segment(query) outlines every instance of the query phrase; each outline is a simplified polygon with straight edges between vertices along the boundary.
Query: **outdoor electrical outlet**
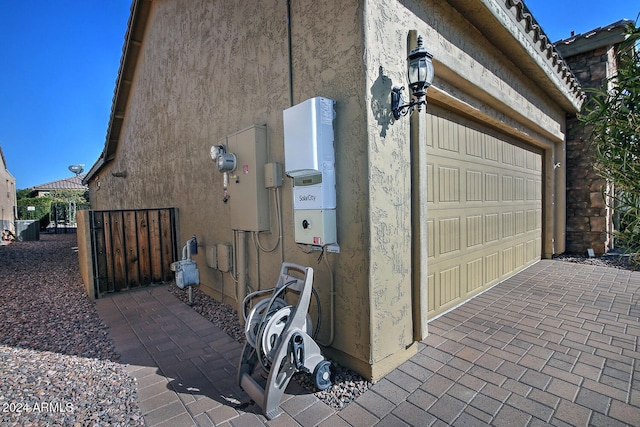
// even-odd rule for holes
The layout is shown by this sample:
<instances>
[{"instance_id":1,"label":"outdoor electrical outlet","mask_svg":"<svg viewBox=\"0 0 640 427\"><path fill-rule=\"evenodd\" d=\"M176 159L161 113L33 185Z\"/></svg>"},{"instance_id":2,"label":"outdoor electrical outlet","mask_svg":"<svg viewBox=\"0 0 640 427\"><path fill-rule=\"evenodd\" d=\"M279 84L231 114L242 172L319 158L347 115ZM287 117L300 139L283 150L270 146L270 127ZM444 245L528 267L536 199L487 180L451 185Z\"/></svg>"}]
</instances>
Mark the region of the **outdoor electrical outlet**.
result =
<instances>
[{"instance_id":1,"label":"outdoor electrical outlet","mask_svg":"<svg viewBox=\"0 0 640 427\"><path fill-rule=\"evenodd\" d=\"M206 262L208 267L216 269L218 268L217 259L217 246L206 246Z\"/></svg>"},{"instance_id":2,"label":"outdoor electrical outlet","mask_svg":"<svg viewBox=\"0 0 640 427\"><path fill-rule=\"evenodd\" d=\"M217 269L223 272L230 272L233 267L233 255L232 248L230 244L217 244Z\"/></svg>"}]
</instances>

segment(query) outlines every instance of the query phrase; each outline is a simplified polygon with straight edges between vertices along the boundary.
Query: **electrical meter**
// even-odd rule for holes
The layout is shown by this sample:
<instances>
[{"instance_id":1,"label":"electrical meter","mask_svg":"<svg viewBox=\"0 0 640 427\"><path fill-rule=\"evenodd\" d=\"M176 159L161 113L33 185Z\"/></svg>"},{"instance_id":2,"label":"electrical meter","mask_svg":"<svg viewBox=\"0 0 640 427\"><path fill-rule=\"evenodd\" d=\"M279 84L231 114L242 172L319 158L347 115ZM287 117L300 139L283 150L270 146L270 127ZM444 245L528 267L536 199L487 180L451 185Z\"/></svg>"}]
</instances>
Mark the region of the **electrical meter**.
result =
<instances>
[{"instance_id":1,"label":"electrical meter","mask_svg":"<svg viewBox=\"0 0 640 427\"><path fill-rule=\"evenodd\" d=\"M230 172L236 170L237 159L235 154L231 153L223 153L218 155L216 160L217 164L218 170L222 172Z\"/></svg>"}]
</instances>

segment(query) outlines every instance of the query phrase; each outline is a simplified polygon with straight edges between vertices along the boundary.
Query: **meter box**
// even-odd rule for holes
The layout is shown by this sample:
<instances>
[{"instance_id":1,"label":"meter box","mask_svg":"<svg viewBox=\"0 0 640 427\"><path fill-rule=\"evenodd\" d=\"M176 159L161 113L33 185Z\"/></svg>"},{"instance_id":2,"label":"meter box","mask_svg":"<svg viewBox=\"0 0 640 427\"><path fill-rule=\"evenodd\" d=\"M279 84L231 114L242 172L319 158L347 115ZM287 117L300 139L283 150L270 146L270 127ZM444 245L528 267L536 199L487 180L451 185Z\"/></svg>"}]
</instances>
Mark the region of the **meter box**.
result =
<instances>
[{"instance_id":1,"label":"meter box","mask_svg":"<svg viewBox=\"0 0 640 427\"><path fill-rule=\"evenodd\" d=\"M184 289L186 287L199 285L199 271L195 262L190 259L184 259L173 263L172 262L171 267L172 271L175 271L175 283L180 289Z\"/></svg>"},{"instance_id":2,"label":"meter box","mask_svg":"<svg viewBox=\"0 0 640 427\"><path fill-rule=\"evenodd\" d=\"M253 126L226 137L227 152L235 154L235 169L229 172L229 185L230 225L233 230L254 231L264 231L270 229L269 202L269 191L265 187L265 165L267 161L267 139L266 126Z\"/></svg>"}]
</instances>

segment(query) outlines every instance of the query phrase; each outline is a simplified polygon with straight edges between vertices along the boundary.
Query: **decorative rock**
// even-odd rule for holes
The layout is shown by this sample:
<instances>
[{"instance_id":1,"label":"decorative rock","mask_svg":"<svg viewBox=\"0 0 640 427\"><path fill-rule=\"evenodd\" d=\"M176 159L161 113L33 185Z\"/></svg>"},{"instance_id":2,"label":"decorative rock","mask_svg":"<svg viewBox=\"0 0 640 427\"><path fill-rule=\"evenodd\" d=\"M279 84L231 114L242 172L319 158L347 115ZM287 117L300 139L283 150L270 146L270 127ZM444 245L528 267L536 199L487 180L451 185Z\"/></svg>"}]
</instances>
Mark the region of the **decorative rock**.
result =
<instances>
[{"instance_id":1,"label":"decorative rock","mask_svg":"<svg viewBox=\"0 0 640 427\"><path fill-rule=\"evenodd\" d=\"M314 393L316 397L334 409L341 409L366 391L372 384L353 371L332 361L331 368L333 385L325 391L317 391L313 382L309 375L298 373L293 377L302 387ZM237 311L228 305L220 303L194 287L192 291L193 297L193 309L202 315L237 341L241 343L245 342L244 330L239 324ZM179 288L171 283L169 290L183 302L189 303L188 290Z\"/></svg>"},{"instance_id":2,"label":"decorative rock","mask_svg":"<svg viewBox=\"0 0 640 427\"><path fill-rule=\"evenodd\" d=\"M40 234L41 241L16 242L0 247L0 263L2 270L0 285L3 301L0 305L0 371L3 377L0 383L0 425L67 425L74 426L99 425L144 426L137 400L135 383L117 362L117 356L104 324L98 316L94 303L85 294L78 267L77 253L72 249L77 246L75 234L55 235Z\"/></svg>"}]
</instances>

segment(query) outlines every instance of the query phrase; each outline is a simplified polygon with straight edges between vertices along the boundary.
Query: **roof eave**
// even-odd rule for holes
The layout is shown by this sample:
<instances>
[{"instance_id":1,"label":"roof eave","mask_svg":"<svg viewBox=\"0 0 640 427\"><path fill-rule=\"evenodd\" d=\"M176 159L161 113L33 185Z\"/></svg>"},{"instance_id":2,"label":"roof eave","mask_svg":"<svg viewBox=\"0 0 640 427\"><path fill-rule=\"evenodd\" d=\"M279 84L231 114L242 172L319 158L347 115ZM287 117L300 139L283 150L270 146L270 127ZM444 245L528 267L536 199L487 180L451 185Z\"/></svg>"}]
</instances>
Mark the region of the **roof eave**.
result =
<instances>
[{"instance_id":1,"label":"roof eave","mask_svg":"<svg viewBox=\"0 0 640 427\"><path fill-rule=\"evenodd\" d=\"M83 183L88 181L107 163L114 159L117 149L134 76L150 12L152 0L132 0L131 11L128 22L116 84L113 97L111 111L104 148L100 156L85 177Z\"/></svg>"},{"instance_id":2,"label":"roof eave","mask_svg":"<svg viewBox=\"0 0 640 427\"><path fill-rule=\"evenodd\" d=\"M566 58L586 52L595 50L603 47L616 45L627 39L627 30L629 25L633 24L632 20L623 19L607 26L598 28L591 31L573 36L569 38L557 41L554 45L559 52Z\"/></svg>"},{"instance_id":3,"label":"roof eave","mask_svg":"<svg viewBox=\"0 0 640 427\"><path fill-rule=\"evenodd\" d=\"M585 95L578 80L543 31L522 0L446 0L457 9L518 67L522 72L528 76L567 112L577 112L581 108Z\"/></svg>"}]
</instances>

